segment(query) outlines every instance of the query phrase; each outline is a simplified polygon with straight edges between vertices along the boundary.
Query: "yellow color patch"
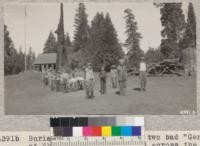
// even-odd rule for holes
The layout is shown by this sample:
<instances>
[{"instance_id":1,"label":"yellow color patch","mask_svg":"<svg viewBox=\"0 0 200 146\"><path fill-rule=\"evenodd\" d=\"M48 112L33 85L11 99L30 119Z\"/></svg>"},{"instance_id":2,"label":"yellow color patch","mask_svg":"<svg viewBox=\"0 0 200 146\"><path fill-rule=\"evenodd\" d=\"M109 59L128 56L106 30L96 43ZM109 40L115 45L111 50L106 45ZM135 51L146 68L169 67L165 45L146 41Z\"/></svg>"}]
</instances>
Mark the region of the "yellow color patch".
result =
<instances>
[{"instance_id":1,"label":"yellow color patch","mask_svg":"<svg viewBox=\"0 0 200 146\"><path fill-rule=\"evenodd\" d=\"M102 129L102 136L111 136L111 126L103 126Z\"/></svg>"}]
</instances>

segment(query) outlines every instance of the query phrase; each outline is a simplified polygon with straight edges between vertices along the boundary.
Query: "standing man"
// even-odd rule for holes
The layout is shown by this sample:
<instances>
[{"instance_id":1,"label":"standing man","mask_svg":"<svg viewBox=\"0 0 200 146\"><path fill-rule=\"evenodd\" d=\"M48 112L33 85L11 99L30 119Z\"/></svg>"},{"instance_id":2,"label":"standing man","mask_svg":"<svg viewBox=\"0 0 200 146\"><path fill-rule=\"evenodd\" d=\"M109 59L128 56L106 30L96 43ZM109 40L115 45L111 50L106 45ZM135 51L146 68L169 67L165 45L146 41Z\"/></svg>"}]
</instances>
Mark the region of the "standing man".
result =
<instances>
[{"instance_id":1,"label":"standing man","mask_svg":"<svg viewBox=\"0 0 200 146\"><path fill-rule=\"evenodd\" d=\"M45 78L46 72L46 68L42 67L42 82L45 83Z\"/></svg>"},{"instance_id":2,"label":"standing man","mask_svg":"<svg viewBox=\"0 0 200 146\"><path fill-rule=\"evenodd\" d=\"M100 92L101 94L105 94L106 92L106 78L107 76L104 66L102 66L99 74L100 82Z\"/></svg>"},{"instance_id":3,"label":"standing man","mask_svg":"<svg viewBox=\"0 0 200 146\"><path fill-rule=\"evenodd\" d=\"M121 96L124 96L126 91L126 85L127 77L127 73L124 59L120 59L120 61L117 69L118 75L119 90Z\"/></svg>"},{"instance_id":4,"label":"standing man","mask_svg":"<svg viewBox=\"0 0 200 146\"><path fill-rule=\"evenodd\" d=\"M51 78L51 84L50 82L51 86L51 90L52 92L55 88L55 71L52 67L51 74L50 80Z\"/></svg>"},{"instance_id":5,"label":"standing man","mask_svg":"<svg viewBox=\"0 0 200 146\"><path fill-rule=\"evenodd\" d=\"M63 67L60 72L60 91L65 92L65 85L64 78L63 74L65 73L65 69Z\"/></svg>"},{"instance_id":6,"label":"standing man","mask_svg":"<svg viewBox=\"0 0 200 146\"><path fill-rule=\"evenodd\" d=\"M95 84L94 78L94 74L92 68L91 63L88 63L86 68L85 71L85 78L86 82L85 86L86 92L86 97L89 98L94 98L94 82Z\"/></svg>"},{"instance_id":7,"label":"standing man","mask_svg":"<svg viewBox=\"0 0 200 146\"><path fill-rule=\"evenodd\" d=\"M147 77L146 72L146 64L144 60L144 57L141 58L141 59L139 71L140 71L140 77L139 75L140 79L141 89L140 87L141 91L146 91L146 79L147 81L146 77L147 79L146 75Z\"/></svg>"},{"instance_id":8,"label":"standing man","mask_svg":"<svg viewBox=\"0 0 200 146\"><path fill-rule=\"evenodd\" d=\"M45 76L44 74L45 83L46 87L48 84L48 78L49 72L48 74L49 70L47 69L45 69Z\"/></svg>"},{"instance_id":9,"label":"standing man","mask_svg":"<svg viewBox=\"0 0 200 146\"><path fill-rule=\"evenodd\" d=\"M55 78L56 82L56 91L59 92L60 90L60 72L58 71L57 70Z\"/></svg>"},{"instance_id":10,"label":"standing man","mask_svg":"<svg viewBox=\"0 0 200 146\"><path fill-rule=\"evenodd\" d=\"M117 88L117 70L115 65L112 65L110 73L111 73L111 80L112 86L113 88Z\"/></svg>"},{"instance_id":11,"label":"standing man","mask_svg":"<svg viewBox=\"0 0 200 146\"><path fill-rule=\"evenodd\" d=\"M64 85L64 92L69 92L69 73L68 75L67 70L65 70L64 74L63 72Z\"/></svg>"}]
</instances>

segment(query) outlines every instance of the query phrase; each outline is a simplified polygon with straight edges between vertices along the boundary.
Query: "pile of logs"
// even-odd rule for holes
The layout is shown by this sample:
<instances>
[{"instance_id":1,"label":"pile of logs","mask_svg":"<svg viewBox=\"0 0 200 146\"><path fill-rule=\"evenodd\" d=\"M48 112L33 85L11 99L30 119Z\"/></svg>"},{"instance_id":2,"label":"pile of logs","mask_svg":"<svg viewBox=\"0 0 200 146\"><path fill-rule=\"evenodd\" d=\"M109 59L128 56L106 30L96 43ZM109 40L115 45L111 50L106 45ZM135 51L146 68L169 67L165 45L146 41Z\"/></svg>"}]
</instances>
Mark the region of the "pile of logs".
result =
<instances>
[{"instance_id":1,"label":"pile of logs","mask_svg":"<svg viewBox=\"0 0 200 146\"><path fill-rule=\"evenodd\" d=\"M179 58L175 58L171 59L165 59L161 62L157 63L153 63L148 65L148 75L153 76L171 75L175 75L180 76L182 75L181 71L185 70L184 69L183 65L179 63Z\"/></svg>"}]
</instances>

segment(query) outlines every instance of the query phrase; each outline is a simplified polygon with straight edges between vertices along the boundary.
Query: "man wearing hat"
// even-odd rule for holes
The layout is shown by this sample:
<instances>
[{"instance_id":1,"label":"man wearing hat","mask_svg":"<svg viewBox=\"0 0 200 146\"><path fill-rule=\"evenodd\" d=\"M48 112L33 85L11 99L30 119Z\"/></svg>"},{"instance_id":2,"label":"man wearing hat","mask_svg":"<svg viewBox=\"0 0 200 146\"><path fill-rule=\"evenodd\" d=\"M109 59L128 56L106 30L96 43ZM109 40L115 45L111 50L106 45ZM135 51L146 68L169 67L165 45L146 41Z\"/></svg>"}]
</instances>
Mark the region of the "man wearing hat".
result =
<instances>
[{"instance_id":1,"label":"man wearing hat","mask_svg":"<svg viewBox=\"0 0 200 146\"><path fill-rule=\"evenodd\" d=\"M146 64L144 60L144 57L141 58L141 59L139 71L140 71L140 77L139 75L140 79L140 81L141 89L140 87L141 91L145 91L146 89L146 79L147 81L146 77L147 79L146 75L147 77L146 72Z\"/></svg>"},{"instance_id":2,"label":"man wearing hat","mask_svg":"<svg viewBox=\"0 0 200 146\"><path fill-rule=\"evenodd\" d=\"M107 73L106 73L104 65L102 65L99 73L100 83L100 92L101 94L105 94L106 92L106 83Z\"/></svg>"},{"instance_id":3,"label":"man wearing hat","mask_svg":"<svg viewBox=\"0 0 200 146\"><path fill-rule=\"evenodd\" d=\"M86 97L89 98L93 98L94 96L94 83L95 85L94 77L94 73L93 72L91 63L88 63L86 68L85 71L85 83Z\"/></svg>"},{"instance_id":4,"label":"man wearing hat","mask_svg":"<svg viewBox=\"0 0 200 146\"><path fill-rule=\"evenodd\" d=\"M64 92L69 92L69 75L67 71L68 70L65 70L62 76L63 76L64 84Z\"/></svg>"},{"instance_id":5,"label":"man wearing hat","mask_svg":"<svg viewBox=\"0 0 200 146\"><path fill-rule=\"evenodd\" d=\"M50 76L51 82L51 90L52 92L55 88L55 71L52 67L51 74L51 78Z\"/></svg>"},{"instance_id":6,"label":"man wearing hat","mask_svg":"<svg viewBox=\"0 0 200 146\"><path fill-rule=\"evenodd\" d=\"M117 88L117 70L115 65L112 65L110 73L111 75L111 80L112 86L113 88Z\"/></svg>"},{"instance_id":7,"label":"man wearing hat","mask_svg":"<svg viewBox=\"0 0 200 146\"><path fill-rule=\"evenodd\" d=\"M59 92L60 90L60 82L61 84L60 79L60 71L57 71L55 74L55 82L56 86L55 84L56 88L56 91Z\"/></svg>"},{"instance_id":8,"label":"man wearing hat","mask_svg":"<svg viewBox=\"0 0 200 146\"><path fill-rule=\"evenodd\" d=\"M126 91L126 87L127 75L125 63L125 60L124 59L120 59L119 64L117 69L118 75L119 90L121 96L124 96Z\"/></svg>"}]
</instances>

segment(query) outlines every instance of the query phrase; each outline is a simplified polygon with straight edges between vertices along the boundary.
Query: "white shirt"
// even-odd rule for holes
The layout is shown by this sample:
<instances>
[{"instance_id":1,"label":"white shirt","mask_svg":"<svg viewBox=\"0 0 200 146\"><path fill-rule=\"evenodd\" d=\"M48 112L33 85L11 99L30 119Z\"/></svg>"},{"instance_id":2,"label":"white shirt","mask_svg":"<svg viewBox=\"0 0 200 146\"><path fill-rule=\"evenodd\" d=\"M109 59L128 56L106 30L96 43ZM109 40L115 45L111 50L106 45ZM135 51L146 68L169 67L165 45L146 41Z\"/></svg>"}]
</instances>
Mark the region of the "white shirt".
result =
<instances>
[{"instance_id":1,"label":"white shirt","mask_svg":"<svg viewBox=\"0 0 200 146\"><path fill-rule=\"evenodd\" d=\"M92 69L86 69L86 80L94 79L94 75Z\"/></svg>"},{"instance_id":2,"label":"white shirt","mask_svg":"<svg viewBox=\"0 0 200 146\"><path fill-rule=\"evenodd\" d=\"M140 62L140 71L146 71L146 63L144 62Z\"/></svg>"},{"instance_id":3,"label":"white shirt","mask_svg":"<svg viewBox=\"0 0 200 146\"><path fill-rule=\"evenodd\" d=\"M68 81L69 77L68 73L63 73L62 76L63 79L67 79Z\"/></svg>"},{"instance_id":4,"label":"white shirt","mask_svg":"<svg viewBox=\"0 0 200 146\"><path fill-rule=\"evenodd\" d=\"M117 69L111 69L111 76L112 78L116 78L117 76Z\"/></svg>"}]
</instances>

